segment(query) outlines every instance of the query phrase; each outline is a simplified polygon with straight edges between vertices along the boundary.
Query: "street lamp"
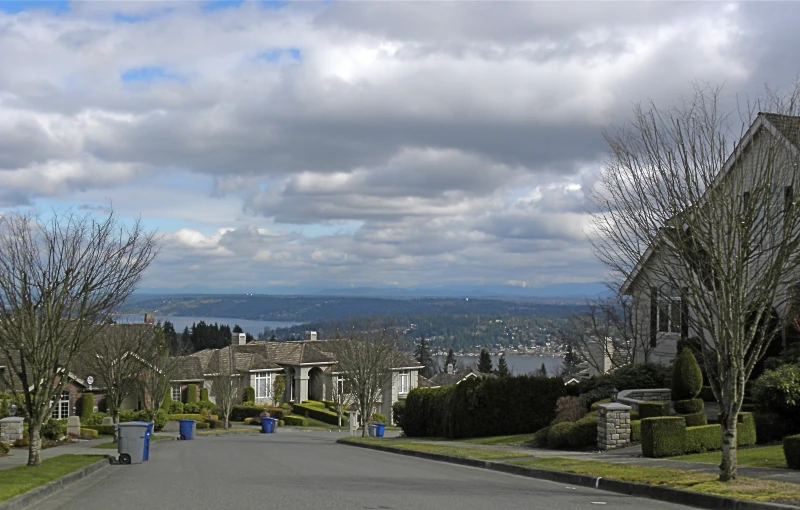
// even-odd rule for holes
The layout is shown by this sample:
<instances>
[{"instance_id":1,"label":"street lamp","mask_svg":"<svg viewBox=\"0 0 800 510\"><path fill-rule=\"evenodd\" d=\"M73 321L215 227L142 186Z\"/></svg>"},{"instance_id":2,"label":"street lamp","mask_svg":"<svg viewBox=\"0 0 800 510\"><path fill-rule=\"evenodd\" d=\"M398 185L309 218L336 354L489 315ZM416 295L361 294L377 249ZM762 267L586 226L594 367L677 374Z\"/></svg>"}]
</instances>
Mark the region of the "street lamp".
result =
<instances>
[{"instance_id":1,"label":"street lamp","mask_svg":"<svg viewBox=\"0 0 800 510\"><path fill-rule=\"evenodd\" d=\"M17 411L17 405L13 403L11 403L8 409L9 411L9 415L11 416L15 416Z\"/></svg>"},{"instance_id":2,"label":"street lamp","mask_svg":"<svg viewBox=\"0 0 800 510\"><path fill-rule=\"evenodd\" d=\"M613 402L616 402L619 391L619 390L616 389L616 387L612 387L611 391L611 398Z\"/></svg>"}]
</instances>

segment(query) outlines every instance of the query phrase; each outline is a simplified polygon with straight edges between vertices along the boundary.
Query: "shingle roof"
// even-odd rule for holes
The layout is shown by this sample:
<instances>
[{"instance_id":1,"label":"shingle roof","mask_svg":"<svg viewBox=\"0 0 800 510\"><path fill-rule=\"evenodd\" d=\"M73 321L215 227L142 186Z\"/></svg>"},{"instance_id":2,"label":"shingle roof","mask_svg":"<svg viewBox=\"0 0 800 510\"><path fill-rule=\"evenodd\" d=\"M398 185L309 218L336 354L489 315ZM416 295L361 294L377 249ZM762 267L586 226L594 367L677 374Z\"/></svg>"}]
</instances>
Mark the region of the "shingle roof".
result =
<instances>
[{"instance_id":1,"label":"shingle roof","mask_svg":"<svg viewBox=\"0 0 800 510\"><path fill-rule=\"evenodd\" d=\"M763 113L759 113L782 134L789 141L796 146L800 147L800 116L791 116L772 113Z\"/></svg>"},{"instance_id":2,"label":"shingle roof","mask_svg":"<svg viewBox=\"0 0 800 510\"><path fill-rule=\"evenodd\" d=\"M431 388L435 386L433 382L429 379L425 377L418 373L418 380L417 387L422 388Z\"/></svg>"}]
</instances>

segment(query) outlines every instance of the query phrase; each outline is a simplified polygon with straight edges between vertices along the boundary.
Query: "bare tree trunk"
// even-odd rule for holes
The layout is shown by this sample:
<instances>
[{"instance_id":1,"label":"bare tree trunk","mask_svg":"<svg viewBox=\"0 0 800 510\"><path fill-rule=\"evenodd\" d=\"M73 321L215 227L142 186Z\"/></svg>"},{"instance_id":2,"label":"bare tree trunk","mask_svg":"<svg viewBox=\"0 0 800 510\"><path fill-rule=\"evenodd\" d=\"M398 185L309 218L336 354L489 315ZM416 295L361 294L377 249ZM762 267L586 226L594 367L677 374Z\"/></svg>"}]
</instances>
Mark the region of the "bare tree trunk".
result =
<instances>
[{"instance_id":1,"label":"bare tree trunk","mask_svg":"<svg viewBox=\"0 0 800 510\"><path fill-rule=\"evenodd\" d=\"M721 414L720 421L722 425L722 454L720 468L720 480L724 482L734 480L738 477L737 466L737 414L724 411Z\"/></svg>"},{"instance_id":2,"label":"bare tree trunk","mask_svg":"<svg viewBox=\"0 0 800 510\"><path fill-rule=\"evenodd\" d=\"M29 425L29 452L27 465L31 467L36 467L40 466L42 462L41 457L41 448L42 446L40 430L41 432L41 423L31 421Z\"/></svg>"}]
</instances>

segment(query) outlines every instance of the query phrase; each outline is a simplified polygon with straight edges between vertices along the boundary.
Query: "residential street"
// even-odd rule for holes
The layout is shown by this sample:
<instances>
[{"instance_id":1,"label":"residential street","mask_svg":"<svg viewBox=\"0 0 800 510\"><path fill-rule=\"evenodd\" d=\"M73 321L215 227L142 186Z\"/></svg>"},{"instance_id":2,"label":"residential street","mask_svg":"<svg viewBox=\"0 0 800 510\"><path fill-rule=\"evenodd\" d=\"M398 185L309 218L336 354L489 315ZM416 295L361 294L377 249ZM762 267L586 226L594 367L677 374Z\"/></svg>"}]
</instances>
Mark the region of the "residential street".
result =
<instances>
[{"instance_id":1,"label":"residential street","mask_svg":"<svg viewBox=\"0 0 800 510\"><path fill-rule=\"evenodd\" d=\"M247 434L201 438L191 441L158 443L151 451L151 461L141 465L111 467L37 505L37 510L80 508L87 510L140 510L144 508L264 508L289 505L293 508L353 509L419 509L454 510L494 508L573 509L604 505L610 508L632 508L675 509L684 507L610 493L432 461L338 445L333 442L342 434L319 432L295 432L284 429L273 435Z\"/></svg>"}]
</instances>

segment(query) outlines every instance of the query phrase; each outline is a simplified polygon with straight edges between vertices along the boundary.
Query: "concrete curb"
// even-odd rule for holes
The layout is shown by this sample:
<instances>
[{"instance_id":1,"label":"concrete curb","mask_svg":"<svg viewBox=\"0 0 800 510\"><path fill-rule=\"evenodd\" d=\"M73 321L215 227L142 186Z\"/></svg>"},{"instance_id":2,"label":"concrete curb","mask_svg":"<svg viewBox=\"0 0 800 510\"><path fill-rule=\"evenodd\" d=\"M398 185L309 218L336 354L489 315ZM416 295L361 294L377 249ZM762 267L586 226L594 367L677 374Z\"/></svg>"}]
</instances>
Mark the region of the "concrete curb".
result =
<instances>
[{"instance_id":1,"label":"concrete curb","mask_svg":"<svg viewBox=\"0 0 800 510\"><path fill-rule=\"evenodd\" d=\"M524 466L493 461L470 459L441 454L415 451L374 444L357 443L339 439L336 443L357 447L461 465L485 469L572 485L598 489L618 493L700 508L719 510L798 510L797 506L779 504L746 500L641 483L624 481Z\"/></svg>"},{"instance_id":2,"label":"concrete curb","mask_svg":"<svg viewBox=\"0 0 800 510\"><path fill-rule=\"evenodd\" d=\"M103 459L45 484L6 501L0 504L0 510L22 510L31 506L47 498L56 492L61 490L85 478L94 473L111 466L111 456L107 456Z\"/></svg>"}]
</instances>

